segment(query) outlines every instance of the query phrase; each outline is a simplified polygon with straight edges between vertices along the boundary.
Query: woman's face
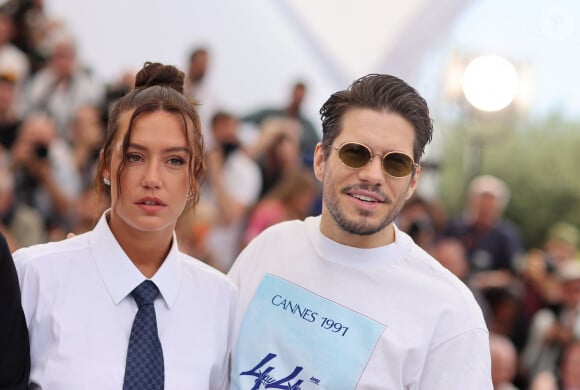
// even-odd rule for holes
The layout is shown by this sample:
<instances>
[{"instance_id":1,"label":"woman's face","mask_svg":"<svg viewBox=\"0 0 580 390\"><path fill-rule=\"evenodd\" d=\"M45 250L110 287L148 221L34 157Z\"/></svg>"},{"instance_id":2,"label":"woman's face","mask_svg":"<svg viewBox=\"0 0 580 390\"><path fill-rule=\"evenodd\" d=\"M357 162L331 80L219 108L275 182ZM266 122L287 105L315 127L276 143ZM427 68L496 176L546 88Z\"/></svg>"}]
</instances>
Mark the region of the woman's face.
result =
<instances>
[{"instance_id":1,"label":"woman's face","mask_svg":"<svg viewBox=\"0 0 580 390\"><path fill-rule=\"evenodd\" d=\"M181 116L161 110L140 115L133 124L130 143L126 153L123 152L122 143L128 128L132 112L125 112L119 116L119 132L113 144L110 164L105 170L105 176L111 179L111 210L110 222L111 228L116 235L125 231L154 232L164 232L171 236L177 220L185 207L190 186L189 168L190 154L187 145L183 122ZM118 182L117 175L121 162L124 158L125 165Z\"/></svg>"}]
</instances>

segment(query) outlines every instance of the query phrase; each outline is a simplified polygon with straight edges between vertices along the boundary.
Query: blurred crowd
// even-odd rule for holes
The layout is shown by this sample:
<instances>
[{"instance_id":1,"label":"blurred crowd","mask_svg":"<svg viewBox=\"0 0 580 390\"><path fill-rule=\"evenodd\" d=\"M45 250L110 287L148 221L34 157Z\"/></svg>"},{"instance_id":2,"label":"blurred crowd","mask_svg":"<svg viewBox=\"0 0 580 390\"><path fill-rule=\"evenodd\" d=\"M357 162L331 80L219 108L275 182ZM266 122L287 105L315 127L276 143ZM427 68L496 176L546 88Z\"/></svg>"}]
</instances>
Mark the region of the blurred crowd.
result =
<instances>
[{"instance_id":1,"label":"blurred crowd","mask_svg":"<svg viewBox=\"0 0 580 390\"><path fill-rule=\"evenodd\" d=\"M0 230L6 237L11 250L41 242L64 239L68 233L80 234L92 228L110 201L97 197L91 183L106 127L109 104L132 87L134 80L124 74L106 83L98 81L78 56L75 39L64 21L51 19L46 13L40 0L3 1L0 13ZM489 328L494 385L496 389L544 390L580 388L580 262L578 252L580 233L577 227L563 222L551 226L541 248L525 248L521 240L519 227L505 219L504 212L510 197L509 187L497 177L486 175L473 179L466 193L464 211L459 215L447 215L438 200L416 196L409 200L398 219L397 225L471 288L482 309ZM318 214L320 210L320 188L312 173L312 153L319 138L318 126L303 115L307 84L297 79L289 91L282 91L288 104L257 107L254 112L234 113L221 105L218 91L212 90L206 76L211 64L211 48L195 47L184 67L187 94L198 106L205 141L207 172L202 187L201 201L194 210L187 207L179 222L176 233L181 249L226 273L241 249L265 228L279 222Z\"/></svg>"},{"instance_id":2,"label":"blurred crowd","mask_svg":"<svg viewBox=\"0 0 580 390\"><path fill-rule=\"evenodd\" d=\"M492 357L492 372L495 389L508 390L543 390L578 389L580 385L580 258L578 250L580 232L577 227L565 222L559 222L548 228L546 236L541 246L536 248L525 248L521 239L520 227L506 219L504 213L510 197L510 189L500 178L483 174L473 179L468 187L463 210L459 215L446 215L438 201L423 199L417 196L409 201L399 217L398 226L412 236L416 242L471 288L482 309L490 334L490 346Z\"/></svg>"}]
</instances>

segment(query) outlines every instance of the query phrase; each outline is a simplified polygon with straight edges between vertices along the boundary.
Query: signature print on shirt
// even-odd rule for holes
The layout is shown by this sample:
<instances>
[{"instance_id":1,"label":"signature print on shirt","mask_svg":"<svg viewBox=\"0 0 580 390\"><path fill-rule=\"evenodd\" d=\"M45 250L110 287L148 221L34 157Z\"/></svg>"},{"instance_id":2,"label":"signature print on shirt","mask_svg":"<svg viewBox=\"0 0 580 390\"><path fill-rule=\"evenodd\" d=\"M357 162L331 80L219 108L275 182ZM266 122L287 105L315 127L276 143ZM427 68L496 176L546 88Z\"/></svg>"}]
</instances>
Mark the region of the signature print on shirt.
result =
<instances>
[{"instance_id":1,"label":"signature print on shirt","mask_svg":"<svg viewBox=\"0 0 580 390\"><path fill-rule=\"evenodd\" d=\"M380 336L386 329L385 325L294 283L267 273L261 281L247 308L240 329L237 346L234 353L232 371L232 389L244 390L277 389L307 390L314 389L355 388Z\"/></svg>"}]
</instances>

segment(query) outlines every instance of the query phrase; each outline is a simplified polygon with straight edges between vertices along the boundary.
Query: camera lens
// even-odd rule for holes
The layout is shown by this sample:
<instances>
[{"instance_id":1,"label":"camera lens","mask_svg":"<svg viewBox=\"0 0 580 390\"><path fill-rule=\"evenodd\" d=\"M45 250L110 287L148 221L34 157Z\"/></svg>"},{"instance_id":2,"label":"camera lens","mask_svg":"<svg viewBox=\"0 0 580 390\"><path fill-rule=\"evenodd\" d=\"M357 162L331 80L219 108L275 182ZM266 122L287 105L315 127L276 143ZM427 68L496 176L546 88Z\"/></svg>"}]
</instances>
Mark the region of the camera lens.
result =
<instances>
[{"instance_id":1,"label":"camera lens","mask_svg":"<svg viewBox=\"0 0 580 390\"><path fill-rule=\"evenodd\" d=\"M46 145L44 145L40 144L35 147L35 154L37 158L42 159L46 159L48 156L48 149Z\"/></svg>"}]
</instances>

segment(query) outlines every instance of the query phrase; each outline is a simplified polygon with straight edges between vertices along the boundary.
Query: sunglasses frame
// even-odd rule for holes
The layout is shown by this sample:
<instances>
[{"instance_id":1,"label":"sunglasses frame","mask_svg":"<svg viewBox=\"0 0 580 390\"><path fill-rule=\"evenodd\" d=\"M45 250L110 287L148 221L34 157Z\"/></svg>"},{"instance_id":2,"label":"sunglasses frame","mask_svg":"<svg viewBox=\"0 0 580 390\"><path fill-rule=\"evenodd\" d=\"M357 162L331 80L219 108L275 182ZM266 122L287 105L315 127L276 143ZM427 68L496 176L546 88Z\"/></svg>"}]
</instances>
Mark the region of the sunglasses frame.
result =
<instances>
[{"instance_id":1,"label":"sunglasses frame","mask_svg":"<svg viewBox=\"0 0 580 390\"><path fill-rule=\"evenodd\" d=\"M379 153L374 153L372 149L366 145L359 142L350 141L346 141L341 144L337 147L330 144L325 144L325 145L338 152L338 157L342 164L347 167L351 169L360 169L370 164L375 156L381 156L381 166L383 171L389 176L393 178L403 178L409 175L414 173L419 166L412 157L407 154L403 152L395 151L391 151L383 154ZM359 167L354 167L347 164L340 156L340 152L345 145L349 145L351 144L358 145L368 150L370 157L368 161L363 165ZM392 154L396 154L403 155L409 158L412 163L412 167L410 171L403 176L397 176L393 175L386 170L384 162L387 157Z\"/></svg>"}]
</instances>

